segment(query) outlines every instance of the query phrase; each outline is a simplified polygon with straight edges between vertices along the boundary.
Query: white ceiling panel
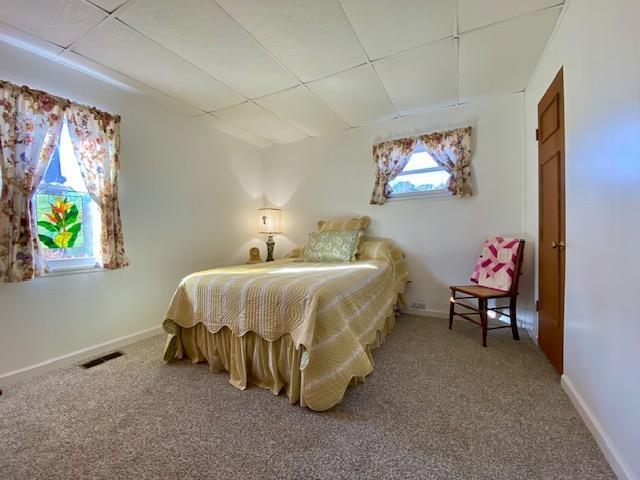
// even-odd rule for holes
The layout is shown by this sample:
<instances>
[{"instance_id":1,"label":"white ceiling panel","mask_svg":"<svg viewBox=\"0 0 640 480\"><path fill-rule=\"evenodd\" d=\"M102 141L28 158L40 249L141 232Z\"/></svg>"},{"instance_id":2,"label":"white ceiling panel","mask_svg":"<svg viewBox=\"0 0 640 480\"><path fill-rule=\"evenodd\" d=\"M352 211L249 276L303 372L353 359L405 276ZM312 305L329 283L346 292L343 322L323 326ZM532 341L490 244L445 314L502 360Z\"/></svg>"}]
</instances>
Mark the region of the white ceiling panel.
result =
<instances>
[{"instance_id":1,"label":"white ceiling panel","mask_svg":"<svg viewBox=\"0 0 640 480\"><path fill-rule=\"evenodd\" d=\"M178 3L173 0L138 0L117 17L130 26L201 68L225 84L235 89L250 98L262 96L291 87L299 83L296 78L277 62L266 50L217 4L210 0L182 0Z\"/></svg>"},{"instance_id":2,"label":"white ceiling panel","mask_svg":"<svg viewBox=\"0 0 640 480\"><path fill-rule=\"evenodd\" d=\"M535 11L564 3L564 0L463 0L459 0L459 31L463 32Z\"/></svg>"},{"instance_id":3,"label":"white ceiling panel","mask_svg":"<svg viewBox=\"0 0 640 480\"><path fill-rule=\"evenodd\" d=\"M218 118L213 114L205 114L197 118L204 119L208 124L225 133L234 137L241 139L259 147L265 147L273 144L273 143L265 139L238 128Z\"/></svg>"},{"instance_id":4,"label":"white ceiling panel","mask_svg":"<svg viewBox=\"0 0 640 480\"><path fill-rule=\"evenodd\" d=\"M304 86L300 86L256 100L259 105L311 136L318 136L323 134L348 128L347 124L334 112Z\"/></svg>"},{"instance_id":5,"label":"white ceiling panel","mask_svg":"<svg viewBox=\"0 0 640 480\"><path fill-rule=\"evenodd\" d=\"M13 27L5 23L0 22L0 41L28 51L49 59L54 58L61 53L64 49L59 46Z\"/></svg>"},{"instance_id":6,"label":"white ceiling panel","mask_svg":"<svg viewBox=\"0 0 640 480\"><path fill-rule=\"evenodd\" d=\"M467 102L490 96L513 93L524 90L551 34L560 12L560 6L519 17L460 35L459 58L459 91L460 101Z\"/></svg>"},{"instance_id":7,"label":"white ceiling panel","mask_svg":"<svg viewBox=\"0 0 640 480\"><path fill-rule=\"evenodd\" d=\"M222 84L204 72L173 53L118 21L114 19L103 23L83 38L73 47L74 51L124 74L206 111L213 110L240 103L245 100L243 96Z\"/></svg>"},{"instance_id":8,"label":"white ceiling panel","mask_svg":"<svg viewBox=\"0 0 640 480\"><path fill-rule=\"evenodd\" d=\"M338 2L333 0L218 0L216 1L272 53L303 81L307 82L363 63L367 60L362 49Z\"/></svg>"},{"instance_id":9,"label":"white ceiling panel","mask_svg":"<svg viewBox=\"0 0 640 480\"><path fill-rule=\"evenodd\" d=\"M303 139L308 136L259 106L251 102L246 102L242 104L214 112L216 116L225 121L256 136L263 138L272 143L286 143Z\"/></svg>"},{"instance_id":10,"label":"white ceiling panel","mask_svg":"<svg viewBox=\"0 0 640 480\"><path fill-rule=\"evenodd\" d=\"M457 59L455 46L452 37L413 50L374 62L374 66L385 88L399 113L404 115L418 112L422 110L453 105L457 100Z\"/></svg>"},{"instance_id":11,"label":"white ceiling panel","mask_svg":"<svg viewBox=\"0 0 640 480\"><path fill-rule=\"evenodd\" d=\"M55 60L60 63L121 89L144 97L157 105L179 112L189 116L202 115L202 110L150 86L134 79L81 55L69 50L67 50L57 57ZM89 104L93 103L90 97L83 99L76 96L80 93L75 95L79 102Z\"/></svg>"},{"instance_id":12,"label":"white ceiling panel","mask_svg":"<svg viewBox=\"0 0 640 480\"><path fill-rule=\"evenodd\" d=\"M356 126L393 118L396 116L396 112L371 65L367 64L339 74L310 83L309 88L346 122L351 126Z\"/></svg>"},{"instance_id":13,"label":"white ceiling panel","mask_svg":"<svg viewBox=\"0 0 640 480\"><path fill-rule=\"evenodd\" d=\"M45 0L0 0L0 21L43 39L64 47L68 46L96 25L107 16L105 12L84 0L61 0L57 1Z\"/></svg>"},{"instance_id":14,"label":"white ceiling panel","mask_svg":"<svg viewBox=\"0 0 640 480\"><path fill-rule=\"evenodd\" d=\"M127 1L125 0L88 0L92 3L109 12L113 12ZM132 1L135 3L135 0Z\"/></svg>"},{"instance_id":15,"label":"white ceiling panel","mask_svg":"<svg viewBox=\"0 0 640 480\"><path fill-rule=\"evenodd\" d=\"M176 111L203 118L219 130L259 146L289 142L452 105L524 90L554 27L564 0L51 0L0 0L0 40L59 62Z\"/></svg>"},{"instance_id":16,"label":"white ceiling panel","mask_svg":"<svg viewBox=\"0 0 640 480\"><path fill-rule=\"evenodd\" d=\"M345 12L354 28L368 55L372 59L376 59L431 42L453 35L453 29L455 18L455 0L340 0Z\"/></svg>"}]
</instances>

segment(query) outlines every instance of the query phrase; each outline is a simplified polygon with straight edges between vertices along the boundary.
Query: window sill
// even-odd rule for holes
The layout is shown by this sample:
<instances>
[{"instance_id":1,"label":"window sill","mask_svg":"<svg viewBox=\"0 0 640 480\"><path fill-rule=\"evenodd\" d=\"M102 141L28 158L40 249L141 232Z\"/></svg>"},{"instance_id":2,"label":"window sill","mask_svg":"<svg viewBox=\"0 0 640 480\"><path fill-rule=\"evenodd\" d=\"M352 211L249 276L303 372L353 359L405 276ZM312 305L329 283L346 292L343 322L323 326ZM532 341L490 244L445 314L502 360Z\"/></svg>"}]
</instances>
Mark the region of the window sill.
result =
<instances>
[{"instance_id":1,"label":"window sill","mask_svg":"<svg viewBox=\"0 0 640 480\"><path fill-rule=\"evenodd\" d=\"M44 275L44 277L51 277L85 273L91 273L105 270L98 266L95 258L83 258L80 259L50 260L48 266L51 272Z\"/></svg>"},{"instance_id":2,"label":"window sill","mask_svg":"<svg viewBox=\"0 0 640 480\"><path fill-rule=\"evenodd\" d=\"M46 278L53 277L71 275L77 274L94 273L104 271L104 269L100 267L76 266L71 266L69 267L59 267L52 269L50 273L46 273L42 278Z\"/></svg>"},{"instance_id":3,"label":"window sill","mask_svg":"<svg viewBox=\"0 0 640 480\"><path fill-rule=\"evenodd\" d=\"M436 191L415 192L396 194L387 199L387 202L392 201L400 201L421 199L434 198L452 198L451 193L447 190L434 190Z\"/></svg>"}]
</instances>

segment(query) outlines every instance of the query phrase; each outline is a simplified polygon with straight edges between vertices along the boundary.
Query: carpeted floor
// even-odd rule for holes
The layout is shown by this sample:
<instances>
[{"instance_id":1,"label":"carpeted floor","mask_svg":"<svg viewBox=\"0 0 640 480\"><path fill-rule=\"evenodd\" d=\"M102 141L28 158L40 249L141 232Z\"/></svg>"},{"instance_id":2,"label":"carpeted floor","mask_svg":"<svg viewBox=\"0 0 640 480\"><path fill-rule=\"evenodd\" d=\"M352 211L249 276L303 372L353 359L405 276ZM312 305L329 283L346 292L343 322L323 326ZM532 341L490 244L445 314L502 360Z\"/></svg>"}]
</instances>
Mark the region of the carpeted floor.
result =
<instances>
[{"instance_id":1,"label":"carpeted floor","mask_svg":"<svg viewBox=\"0 0 640 480\"><path fill-rule=\"evenodd\" d=\"M615 478L601 452L559 385L559 378L531 340L512 341L507 330L491 331L488 349L481 348L479 329L458 321L450 333L444 320L402 316L384 345L375 352L376 369L364 384L349 389L342 404L327 412L317 413L288 404L287 399L256 387L240 392L227 383L227 375L210 373L206 365L166 364L160 360L165 339L159 336L122 349L126 355L89 370L72 367L8 388L0 398L0 478L5 479L250 479L254 478L541 479L590 479Z\"/></svg>"}]
</instances>

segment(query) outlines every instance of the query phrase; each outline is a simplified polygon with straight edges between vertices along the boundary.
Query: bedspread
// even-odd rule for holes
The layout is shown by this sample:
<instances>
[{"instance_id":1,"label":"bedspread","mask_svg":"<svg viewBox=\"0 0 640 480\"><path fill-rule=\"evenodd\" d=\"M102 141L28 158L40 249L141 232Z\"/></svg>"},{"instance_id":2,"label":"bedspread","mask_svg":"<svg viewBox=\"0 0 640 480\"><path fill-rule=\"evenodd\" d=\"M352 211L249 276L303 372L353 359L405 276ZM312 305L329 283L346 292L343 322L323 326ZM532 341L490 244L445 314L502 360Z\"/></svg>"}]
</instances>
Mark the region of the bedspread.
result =
<instances>
[{"instance_id":1,"label":"bedspread","mask_svg":"<svg viewBox=\"0 0 640 480\"><path fill-rule=\"evenodd\" d=\"M324 410L339 402L352 379L366 376L373 368L369 347L386 327L386 321L394 315L393 308L408 276L406 269L398 269L398 263L386 260L362 260L351 263L307 263L289 259L263 264L218 268L192 274L183 279L175 293L165 318L164 328L170 335L165 359L182 358L178 327L189 328L201 323L210 332L215 333L226 327L236 336L240 337L251 331L268 341L274 341L285 335L290 335L296 348L302 350L300 366L302 377L301 402L315 410Z\"/></svg>"}]
</instances>

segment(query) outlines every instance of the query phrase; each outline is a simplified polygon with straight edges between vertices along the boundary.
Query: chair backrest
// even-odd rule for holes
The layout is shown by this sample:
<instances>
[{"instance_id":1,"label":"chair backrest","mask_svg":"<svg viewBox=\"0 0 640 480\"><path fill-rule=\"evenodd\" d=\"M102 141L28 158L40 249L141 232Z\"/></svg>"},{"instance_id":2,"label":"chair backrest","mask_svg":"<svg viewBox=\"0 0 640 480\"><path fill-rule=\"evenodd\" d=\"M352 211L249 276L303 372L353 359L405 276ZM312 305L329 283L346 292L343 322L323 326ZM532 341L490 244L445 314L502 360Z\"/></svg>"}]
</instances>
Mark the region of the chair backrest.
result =
<instances>
[{"instance_id":1,"label":"chair backrest","mask_svg":"<svg viewBox=\"0 0 640 480\"><path fill-rule=\"evenodd\" d=\"M483 286L500 290L514 294L518 293L519 278L520 276L525 242L521 239L498 236L491 237L485 241L482 252L476 264L471 280Z\"/></svg>"},{"instance_id":2,"label":"chair backrest","mask_svg":"<svg viewBox=\"0 0 640 480\"><path fill-rule=\"evenodd\" d=\"M525 240L521 239L518 246L516 264L516 268L514 272L514 275L511 289L510 289L509 293L516 295L518 294L519 282L522 271L521 271L523 260L524 254Z\"/></svg>"}]
</instances>

